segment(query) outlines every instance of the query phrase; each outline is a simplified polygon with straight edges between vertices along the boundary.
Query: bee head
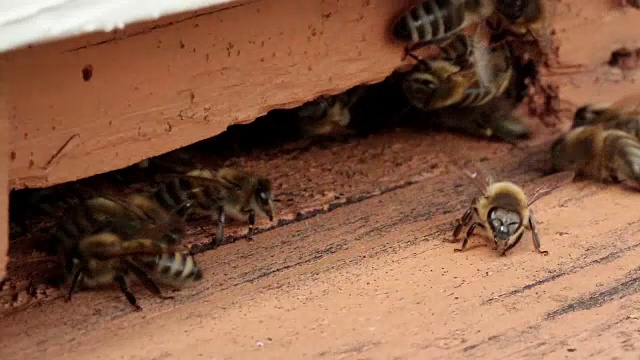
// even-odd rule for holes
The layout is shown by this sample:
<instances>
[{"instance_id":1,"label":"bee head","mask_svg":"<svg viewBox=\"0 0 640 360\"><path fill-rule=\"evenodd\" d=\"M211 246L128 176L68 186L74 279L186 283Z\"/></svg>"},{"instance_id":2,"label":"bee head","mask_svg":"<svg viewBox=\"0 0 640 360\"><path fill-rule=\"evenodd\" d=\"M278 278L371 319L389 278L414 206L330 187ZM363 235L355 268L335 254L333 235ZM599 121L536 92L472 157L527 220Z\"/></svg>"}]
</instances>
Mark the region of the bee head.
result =
<instances>
[{"instance_id":1,"label":"bee head","mask_svg":"<svg viewBox=\"0 0 640 360\"><path fill-rule=\"evenodd\" d=\"M518 212L511 210L497 207L490 210L488 220L492 232L494 237L494 240L499 250L504 250L508 244L509 240L519 229L522 225L522 220Z\"/></svg>"},{"instance_id":2,"label":"bee head","mask_svg":"<svg viewBox=\"0 0 640 360\"><path fill-rule=\"evenodd\" d=\"M254 195L258 210L268 217L270 221L273 221L275 210L271 189L271 181L266 178L259 178L258 180L256 189Z\"/></svg>"},{"instance_id":3,"label":"bee head","mask_svg":"<svg viewBox=\"0 0 640 360\"><path fill-rule=\"evenodd\" d=\"M430 74L416 72L406 77L403 82L403 87L404 93L408 95L409 100L414 99L424 102L430 102L440 87L439 81L435 77Z\"/></svg>"},{"instance_id":4,"label":"bee head","mask_svg":"<svg viewBox=\"0 0 640 360\"><path fill-rule=\"evenodd\" d=\"M524 19L534 19L538 17L542 10L541 7L540 0L501 0L497 2L496 7L497 11L509 21L514 22Z\"/></svg>"},{"instance_id":5,"label":"bee head","mask_svg":"<svg viewBox=\"0 0 640 360\"><path fill-rule=\"evenodd\" d=\"M331 105L327 97L319 97L300 106L297 112L298 117L306 119L319 119L325 117L330 106Z\"/></svg>"},{"instance_id":6,"label":"bee head","mask_svg":"<svg viewBox=\"0 0 640 360\"><path fill-rule=\"evenodd\" d=\"M588 125L590 124L604 112L604 109L592 104L588 104L582 106L577 109L574 115L574 119L573 121L572 128Z\"/></svg>"}]
</instances>

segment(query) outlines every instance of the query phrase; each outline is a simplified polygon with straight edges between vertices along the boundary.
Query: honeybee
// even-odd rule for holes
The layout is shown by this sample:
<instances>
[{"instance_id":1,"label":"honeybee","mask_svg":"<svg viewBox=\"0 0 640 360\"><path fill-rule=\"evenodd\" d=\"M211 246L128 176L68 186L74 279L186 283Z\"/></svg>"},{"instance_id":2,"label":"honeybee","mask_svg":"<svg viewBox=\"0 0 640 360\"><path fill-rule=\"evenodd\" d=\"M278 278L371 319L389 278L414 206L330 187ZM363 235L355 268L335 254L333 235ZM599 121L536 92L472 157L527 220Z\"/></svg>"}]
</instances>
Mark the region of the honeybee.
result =
<instances>
[{"instance_id":1,"label":"honeybee","mask_svg":"<svg viewBox=\"0 0 640 360\"><path fill-rule=\"evenodd\" d=\"M441 60L430 60L425 67L418 63L418 68L409 72L402 81L402 88L404 93L411 104L420 110L427 111L446 107L454 104L461 100L464 96L465 89L473 84L474 76L470 71L464 71L458 66L450 62Z\"/></svg>"},{"instance_id":2,"label":"honeybee","mask_svg":"<svg viewBox=\"0 0 640 360\"><path fill-rule=\"evenodd\" d=\"M209 214L213 220L218 222L216 237L212 242L216 245L221 244L224 239L224 224L227 215L238 220L249 222L248 239L253 238L256 215L261 214L273 221L275 210L272 193L272 185L271 180L241 169L229 168L222 168L215 172L205 169L195 170L183 175L171 175L158 189L153 192L152 197L166 210L172 211L181 204L188 200L192 206L189 210L194 214L199 215Z\"/></svg>"},{"instance_id":3,"label":"honeybee","mask_svg":"<svg viewBox=\"0 0 640 360\"><path fill-rule=\"evenodd\" d=\"M315 100L305 103L298 109L297 114L299 120L299 124L302 134L306 137L329 135L340 135L349 133L347 127L351 121L351 108L356 101L363 95L365 86L356 86L340 94L331 96L323 96Z\"/></svg>"},{"instance_id":4,"label":"honeybee","mask_svg":"<svg viewBox=\"0 0 640 360\"><path fill-rule=\"evenodd\" d=\"M55 236L59 242L59 253L66 275L72 279L67 297L69 301L73 292L78 285L84 288L89 288L117 283L131 305L140 310L134 295L128 289L129 278L131 274L141 280L144 286L157 295L165 298L154 281L177 286L183 285L188 281L201 279L202 275L193 258L174 249L184 235L184 224L181 218L171 213L167 213L157 204L142 195L133 195L124 200L103 196L90 198L78 206L68 209L58 227Z\"/></svg>"},{"instance_id":5,"label":"honeybee","mask_svg":"<svg viewBox=\"0 0 640 360\"><path fill-rule=\"evenodd\" d=\"M557 171L563 171L567 170L574 171L579 175L585 176L602 182L629 182L638 184L640 180L640 144L636 137L618 129L608 129L598 126L581 126L570 130L556 139L551 146L552 168Z\"/></svg>"},{"instance_id":6,"label":"honeybee","mask_svg":"<svg viewBox=\"0 0 640 360\"><path fill-rule=\"evenodd\" d=\"M92 288L116 283L130 304L137 310L142 309L133 293L128 289L131 275L135 276L150 292L164 299L169 299L173 296L164 296L156 283L167 284L177 287L183 286L188 282L202 279L202 273L192 255L175 251L161 242L152 239L144 238L125 239L121 236L111 232L100 232L81 239L73 252L69 254L74 260L74 268L70 287L67 296L69 302L73 292L79 283L85 288Z\"/></svg>"},{"instance_id":7,"label":"honeybee","mask_svg":"<svg viewBox=\"0 0 640 360\"><path fill-rule=\"evenodd\" d=\"M539 199L559 187L573 180L575 173L568 171L551 175L542 179L546 184L540 187L528 198L523 189L517 185L508 181L494 182L491 177L486 177L484 182L477 180L478 173L467 173L477 187L482 190L482 196L474 197L469 208L458 221L453 233L453 241L457 240L460 233L465 226L469 226L462 242L461 248L454 249L455 253L465 251L469 239L478 227L484 229L493 240L497 251L503 256L511 249L519 243L523 236L526 229L531 231L533 243L537 252L543 255L548 255L548 251L542 250L533 212L529 207Z\"/></svg>"},{"instance_id":8,"label":"honeybee","mask_svg":"<svg viewBox=\"0 0 640 360\"><path fill-rule=\"evenodd\" d=\"M500 44L489 51L486 59L482 59L482 63L475 61L464 68L450 61L444 59L430 60L419 60L416 68L408 73L402 82L403 90L410 103L417 108L426 111L446 107L451 105L466 106L479 106L503 94L512 81L513 71L509 49L505 44ZM473 51L480 50L477 46ZM449 58L456 56L449 54Z\"/></svg>"},{"instance_id":9,"label":"honeybee","mask_svg":"<svg viewBox=\"0 0 640 360\"><path fill-rule=\"evenodd\" d=\"M72 265L72 259L64 255L74 252L80 239L89 235L108 229L126 238L132 238L144 231L148 234L159 239L164 239L168 243L177 243L177 239L181 238L184 233L184 227L182 221L173 221L169 214L161 214L157 209L155 213L150 213L149 209L153 207L150 200L148 202L134 196L130 199L136 199L137 203L131 205L121 200L106 196L95 196L84 201L80 204L66 210L57 225L53 234L54 240L58 245L66 270L70 272ZM184 202L175 208L189 207L191 205Z\"/></svg>"},{"instance_id":10,"label":"honeybee","mask_svg":"<svg viewBox=\"0 0 640 360\"><path fill-rule=\"evenodd\" d=\"M616 129L624 131L640 140L640 94L633 94L624 97L609 105L600 105L590 104L584 105L578 108L575 113L572 128L584 126L598 126L607 129Z\"/></svg>"}]
</instances>

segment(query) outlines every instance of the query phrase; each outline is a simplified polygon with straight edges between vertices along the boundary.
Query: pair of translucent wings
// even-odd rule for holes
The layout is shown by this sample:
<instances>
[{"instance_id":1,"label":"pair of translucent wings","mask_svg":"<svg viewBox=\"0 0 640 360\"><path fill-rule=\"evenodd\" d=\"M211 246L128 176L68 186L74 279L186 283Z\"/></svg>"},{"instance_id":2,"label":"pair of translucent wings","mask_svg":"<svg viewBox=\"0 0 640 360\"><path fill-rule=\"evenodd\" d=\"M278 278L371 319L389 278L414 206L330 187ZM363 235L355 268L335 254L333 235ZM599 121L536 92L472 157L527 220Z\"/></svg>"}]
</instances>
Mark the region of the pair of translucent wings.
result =
<instances>
[{"instance_id":1,"label":"pair of translucent wings","mask_svg":"<svg viewBox=\"0 0 640 360\"><path fill-rule=\"evenodd\" d=\"M528 196L528 205L532 205L536 201L552 192L556 189L569 183L574 180L575 174L573 171L563 171L539 178L527 186L523 190ZM488 172L479 167L475 167L473 171L466 169L460 169L464 174L471 179L471 181L478 189L484 193L489 186L495 182L493 176Z\"/></svg>"}]
</instances>

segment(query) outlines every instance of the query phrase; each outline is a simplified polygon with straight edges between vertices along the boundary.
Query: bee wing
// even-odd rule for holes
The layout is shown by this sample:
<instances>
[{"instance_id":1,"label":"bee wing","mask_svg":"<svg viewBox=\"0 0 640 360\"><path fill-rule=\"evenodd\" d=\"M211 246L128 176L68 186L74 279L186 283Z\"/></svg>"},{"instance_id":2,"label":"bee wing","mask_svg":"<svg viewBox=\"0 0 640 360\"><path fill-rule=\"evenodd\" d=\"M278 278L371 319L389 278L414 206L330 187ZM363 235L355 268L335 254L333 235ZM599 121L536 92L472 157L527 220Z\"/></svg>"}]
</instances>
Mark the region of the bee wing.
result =
<instances>
[{"instance_id":1,"label":"bee wing","mask_svg":"<svg viewBox=\"0 0 640 360\"><path fill-rule=\"evenodd\" d=\"M531 196L529 197L528 206L532 205L536 201L552 192L558 188L567 184L574 180L575 174L573 171L563 171L544 177L535 182L537 183L540 181L544 183L538 186L536 190L533 191Z\"/></svg>"},{"instance_id":2,"label":"bee wing","mask_svg":"<svg viewBox=\"0 0 640 360\"><path fill-rule=\"evenodd\" d=\"M216 179L222 184L226 187L232 189L236 190L240 190L243 186L238 182L233 180L235 179L228 177L222 176L221 177L219 173Z\"/></svg>"},{"instance_id":3,"label":"bee wing","mask_svg":"<svg viewBox=\"0 0 640 360\"><path fill-rule=\"evenodd\" d=\"M489 186L494 183L494 179L492 175L488 171L481 167L474 164L474 170L472 173L466 169L466 174L476 181L476 186L480 188L483 192Z\"/></svg>"},{"instance_id":4,"label":"bee wing","mask_svg":"<svg viewBox=\"0 0 640 360\"><path fill-rule=\"evenodd\" d=\"M222 199L224 192L236 190L239 186L223 179L216 177L212 178L185 174L159 174L155 176L156 181L165 182L174 181L177 179L183 179L188 181L191 184L196 186L190 189L190 191L195 193L202 192L206 189L210 191L212 187L218 189L220 198Z\"/></svg>"},{"instance_id":5,"label":"bee wing","mask_svg":"<svg viewBox=\"0 0 640 360\"><path fill-rule=\"evenodd\" d=\"M121 208L122 212L115 220L127 221L131 221L132 219L136 219L140 221L144 221L153 222L154 219L147 215L142 210L137 208L128 202L127 199L121 197L121 196L113 194L102 194L98 196L105 199L106 199L116 204Z\"/></svg>"},{"instance_id":6,"label":"bee wing","mask_svg":"<svg viewBox=\"0 0 640 360\"><path fill-rule=\"evenodd\" d=\"M479 190L484 193L489 185L491 185L494 181L492 175L474 162L467 166L469 168L464 169L459 166L454 163L456 162L451 162L456 169L462 173L465 174L465 178L468 178L473 185Z\"/></svg>"},{"instance_id":7,"label":"bee wing","mask_svg":"<svg viewBox=\"0 0 640 360\"><path fill-rule=\"evenodd\" d=\"M126 256L147 255L160 255L171 251L175 248L157 242L151 239L139 238L128 240L124 240L116 235L104 234L97 234L83 239L81 245L83 252L90 257L102 260Z\"/></svg>"},{"instance_id":8,"label":"bee wing","mask_svg":"<svg viewBox=\"0 0 640 360\"><path fill-rule=\"evenodd\" d=\"M495 74L490 43L491 31L484 21L478 25L473 37L472 46L472 54L474 66L477 78L480 84L485 88L493 88L495 83Z\"/></svg>"}]
</instances>

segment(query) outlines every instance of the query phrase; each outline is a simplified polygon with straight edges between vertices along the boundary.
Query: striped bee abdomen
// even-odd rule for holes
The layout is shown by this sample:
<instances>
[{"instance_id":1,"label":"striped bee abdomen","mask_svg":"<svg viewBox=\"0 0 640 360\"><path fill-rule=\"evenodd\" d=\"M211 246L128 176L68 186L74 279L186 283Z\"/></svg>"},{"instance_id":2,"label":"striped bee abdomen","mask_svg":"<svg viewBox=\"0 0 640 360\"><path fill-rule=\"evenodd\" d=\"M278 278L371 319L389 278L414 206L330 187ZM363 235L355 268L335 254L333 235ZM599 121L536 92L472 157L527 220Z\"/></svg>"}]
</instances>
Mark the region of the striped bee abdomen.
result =
<instances>
[{"instance_id":1,"label":"striped bee abdomen","mask_svg":"<svg viewBox=\"0 0 640 360\"><path fill-rule=\"evenodd\" d=\"M176 286L180 286L193 281L197 281L202 279L202 272L193 256L187 253L175 252L168 252L143 262L143 266L148 269L149 275L156 281L163 284Z\"/></svg>"}]
</instances>

